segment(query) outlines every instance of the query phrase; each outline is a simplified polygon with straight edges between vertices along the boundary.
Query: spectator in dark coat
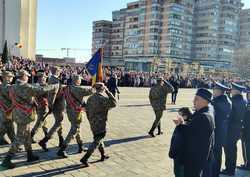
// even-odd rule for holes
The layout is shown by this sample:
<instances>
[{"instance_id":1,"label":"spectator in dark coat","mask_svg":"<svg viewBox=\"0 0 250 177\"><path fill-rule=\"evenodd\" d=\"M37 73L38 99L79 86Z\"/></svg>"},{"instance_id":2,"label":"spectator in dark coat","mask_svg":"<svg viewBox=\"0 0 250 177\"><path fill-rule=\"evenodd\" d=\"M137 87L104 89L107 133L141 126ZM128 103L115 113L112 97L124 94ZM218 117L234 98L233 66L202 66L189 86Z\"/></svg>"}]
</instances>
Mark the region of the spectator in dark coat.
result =
<instances>
[{"instance_id":1,"label":"spectator in dark coat","mask_svg":"<svg viewBox=\"0 0 250 177\"><path fill-rule=\"evenodd\" d=\"M181 128L180 126L177 126L174 131L172 136L170 148L169 153L169 157L173 159L174 161L174 171L175 177L184 177L184 153L183 149L185 142L184 137L184 133ZM180 109L179 108L178 114L184 118L185 123L189 123L191 119L192 113L189 108L185 107Z\"/></svg>"},{"instance_id":2,"label":"spectator in dark coat","mask_svg":"<svg viewBox=\"0 0 250 177\"><path fill-rule=\"evenodd\" d=\"M183 117L175 121L176 125L181 125L180 128L184 130L184 135L185 143L183 147L185 147L184 152L184 177L201 177L202 173L209 174L212 172L204 170L211 162L212 157L213 153L212 154L214 139L214 131L215 127L214 122L214 117L212 112L209 108L209 102L211 102L212 94L208 90L204 89L199 89L197 92L193 102L194 102L194 106L195 110L194 114L192 116L190 123L184 124ZM209 175L204 175L207 176Z\"/></svg>"}]
</instances>

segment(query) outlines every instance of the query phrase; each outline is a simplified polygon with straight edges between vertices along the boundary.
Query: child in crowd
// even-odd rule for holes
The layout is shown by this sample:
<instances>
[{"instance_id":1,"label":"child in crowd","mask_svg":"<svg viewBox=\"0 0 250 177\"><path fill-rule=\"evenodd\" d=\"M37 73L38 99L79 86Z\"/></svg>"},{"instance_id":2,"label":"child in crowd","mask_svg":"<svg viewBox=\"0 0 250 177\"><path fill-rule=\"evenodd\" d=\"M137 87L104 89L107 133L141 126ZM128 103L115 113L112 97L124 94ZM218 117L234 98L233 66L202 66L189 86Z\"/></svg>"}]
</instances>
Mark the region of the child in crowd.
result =
<instances>
[{"instance_id":1,"label":"child in crowd","mask_svg":"<svg viewBox=\"0 0 250 177\"><path fill-rule=\"evenodd\" d=\"M177 126L174 131L172 136L170 148L169 153L169 157L174 160L174 171L175 177L184 177L184 167L183 163L184 159L183 145L185 140L184 139L184 134L182 130L179 126ZM184 123L189 122L191 119L192 113L190 109L186 107L182 107L184 108L180 108L178 112L179 116L183 117L184 121ZM178 116L177 119L179 118Z\"/></svg>"}]
</instances>

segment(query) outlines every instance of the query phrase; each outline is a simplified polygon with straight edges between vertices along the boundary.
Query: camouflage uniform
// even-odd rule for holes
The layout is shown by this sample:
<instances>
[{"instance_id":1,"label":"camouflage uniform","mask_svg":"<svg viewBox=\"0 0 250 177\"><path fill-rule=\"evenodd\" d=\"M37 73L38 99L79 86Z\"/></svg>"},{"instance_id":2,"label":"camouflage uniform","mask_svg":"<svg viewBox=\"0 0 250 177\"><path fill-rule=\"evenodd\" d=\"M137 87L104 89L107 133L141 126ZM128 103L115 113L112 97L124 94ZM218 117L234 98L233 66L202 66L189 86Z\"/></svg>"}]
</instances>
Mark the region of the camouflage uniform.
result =
<instances>
[{"instance_id":1,"label":"camouflage uniform","mask_svg":"<svg viewBox=\"0 0 250 177\"><path fill-rule=\"evenodd\" d=\"M48 98L49 100L49 102L54 102L53 106L52 107L52 112L54 116L55 120L54 124L47 134L39 143L40 146L46 151L48 151L47 147L47 143L51 138L53 134L57 131L57 132L59 139L59 147L61 147L64 140L62 134L62 122L64 117L63 114L66 105L65 100L62 94L62 91L63 87L60 82L60 79L56 76L58 75L53 75L49 78L48 83L49 84L58 84L59 86L59 91L57 95L56 96L55 100L50 100L53 99L54 99L54 95L49 94ZM53 73L60 72L60 69L57 67L52 68Z\"/></svg>"},{"instance_id":2,"label":"camouflage uniform","mask_svg":"<svg viewBox=\"0 0 250 177\"><path fill-rule=\"evenodd\" d=\"M8 154L5 158L2 164L2 166L6 167L7 168L14 168L14 164L11 163L11 159L18 150L19 146L23 144L24 144L25 149L27 152L27 160L28 162L37 160L40 158L38 157L33 155L32 151L31 140L31 135L30 126L31 122L33 122L35 118L35 112L34 114L33 104L34 96L41 95L45 94L47 92L57 90L58 86L53 85L45 87L41 87L29 84L21 80L17 80L16 84L13 85L10 89L10 94L14 108L12 112L14 121L16 122L17 126L17 133L16 137L9 150ZM24 75L29 76L30 76L26 71L22 70L19 73L19 77L23 77Z\"/></svg>"},{"instance_id":3,"label":"camouflage uniform","mask_svg":"<svg viewBox=\"0 0 250 177\"><path fill-rule=\"evenodd\" d=\"M87 89L77 85L72 85L64 88L64 95L67 103L66 108L68 118L71 124L71 127L69 132L64 141L62 146L58 152L58 156L61 156L65 158L67 157L65 150L67 146L70 142L74 135L76 135L76 140L79 147L79 151L77 152L81 153L82 151L82 140L80 134L80 125L82 121L83 115L83 97L86 96L90 95L93 93L92 89ZM80 79L78 75L72 77L73 83L76 79Z\"/></svg>"},{"instance_id":4,"label":"camouflage uniform","mask_svg":"<svg viewBox=\"0 0 250 177\"><path fill-rule=\"evenodd\" d=\"M168 93L172 93L174 90L174 89L171 84L165 81L161 78L158 78L157 80L157 84L150 89L149 98L151 106L152 106L155 113L156 117L151 129L150 129L149 133L153 138L154 136L154 131L157 126L158 128L158 135L162 134L161 129L161 118L163 114L163 111L166 110L166 103L167 95ZM160 83L162 80L164 83L162 86Z\"/></svg>"},{"instance_id":5,"label":"camouflage uniform","mask_svg":"<svg viewBox=\"0 0 250 177\"><path fill-rule=\"evenodd\" d=\"M4 137L5 134L7 134L12 143L13 142L15 138L14 124L13 123L11 111L12 111L12 103L9 97L9 93L8 88L9 90L10 85L7 80L4 80L2 84L0 86L0 139L1 143L6 143ZM14 75L10 72L7 71L3 72L3 77L14 77Z\"/></svg>"},{"instance_id":6,"label":"camouflage uniform","mask_svg":"<svg viewBox=\"0 0 250 177\"><path fill-rule=\"evenodd\" d=\"M106 125L108 113L109 109L110 109L116 106L116 100L112 94L113 93L109 92L107 89L105 90L108 97L108 98L104 96L99 92L96 93L89 97L87 101L86 108L87 117L89 121L90 125L94 138L94 140L89 147L87 152L81 160L81 162L87 166L88 165L87 161L88 159L92 154L97 147L100 152L102 157L101 159L102 161L105 159L105 155L103 143L102 141L106 134ZM104 85L100 83L96 83L96 87L104 87Z\"/></svg>"},{"instance_id":7,"label":"camouflage uniform","mask_svg":"<svg viewBox=\"0 0 250 177\"><path fill-rule=\"evenodd\" d=\"M46 120L46 118L44 117L49 110L48 109L48 95L47 93L43 95L36 96L35 99L37 103L37 120L31 132L31 133L32 140L37 131L41 126L42 124L43 133L44 131L45 136L47 135L48 131ZM47 77L45 73L43 72L38 72L37 75L38 79L38 83L35 84L38 86L47 86L47 84L45 80Z\"/></svg>"}]
</instances>

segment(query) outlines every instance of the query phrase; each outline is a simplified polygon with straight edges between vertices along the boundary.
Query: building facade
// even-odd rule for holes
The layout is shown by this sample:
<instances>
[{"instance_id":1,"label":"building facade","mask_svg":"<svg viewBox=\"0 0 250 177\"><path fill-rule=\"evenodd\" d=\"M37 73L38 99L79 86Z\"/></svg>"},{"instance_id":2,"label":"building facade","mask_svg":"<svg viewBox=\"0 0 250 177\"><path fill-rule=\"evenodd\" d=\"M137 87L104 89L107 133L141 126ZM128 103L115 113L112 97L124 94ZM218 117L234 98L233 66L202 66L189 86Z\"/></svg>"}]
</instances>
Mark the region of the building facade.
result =
<instances>
[{"instance_id":1,"label":"building facade","mask_svg":"<svg viewBox=\"0 0 250 177\"><path fill-rule=\"evenodd\" d=\"M233 57L234 50L239 47L240 27L240 14L242 6L241 0L150 0L138 0L127 4L127 8L112 12L113 16L111 34L111 41L109 44L111 49L110 56L108 56L110 65L119 65L124 66L126 70L147 71L151 71L155 62L161 70L166 70L169 63L174 63L177 67L183 64L200 63L206 67L226 68L230 68ZM92 42L95 43L95 38Z\"/></svg>"},{"instance_id":2,"label":"building facade","mask_svg":"<svg viewBox=\"0 0 250 177\"><path fill-rule=\"evenodd\" d=\"M12 55L25 57L26 58L35 59L36 49L36 33L37 11L37 0L0 0L0 54L3 49L4 43L7 39L9 51ZM19 44L20 48L15 45Z\"/></svg>"},{"instance_id":3,"label":"building facade","mask_svg":"<svg viewBox=\"0 0 250 177\"><path fill-rule=\"evenodd\" d=\"M240 44L239 48L242 49L246 48L250 48L250 9L244 9L241 11L240 18Z\"/></svg>"}]
</instances>

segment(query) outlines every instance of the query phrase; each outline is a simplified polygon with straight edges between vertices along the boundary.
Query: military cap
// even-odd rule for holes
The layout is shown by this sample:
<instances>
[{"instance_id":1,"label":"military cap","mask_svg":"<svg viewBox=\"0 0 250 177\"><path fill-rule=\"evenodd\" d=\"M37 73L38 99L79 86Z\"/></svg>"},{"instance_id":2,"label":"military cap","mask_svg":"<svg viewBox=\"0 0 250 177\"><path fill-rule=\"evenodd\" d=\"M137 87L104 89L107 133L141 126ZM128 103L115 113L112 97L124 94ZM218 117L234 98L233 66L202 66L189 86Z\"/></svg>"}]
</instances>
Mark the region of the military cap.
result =
<instances>
[{"instance_id":1,"label":"military cap","mask_svg":"<svg viewBox=\"0 0 250 177\"><path fill-rule=\"evenodd\" d=\"M211 102L212 97L212 93L206 89L202 88L198 89L198 90L196 94L196 96L199 96L208 101Z\"/></svg>"},{"instance_id":2,"label":"military cap","mask_svg":"<svg viewBox=\"0 0 250 177\"><path fill-rule=\"evenodd\" d=\"M44 71L38 71L36 75L38 77L48 77Z\"/></svg>"},{"instance_id":3,"label":"military cap","mask_svg":"<svg viewBox=\"0 0 250 177\"><path fill-rule=\"evenodd\" d=\"M72 80L74 81L81 80L83 78L79 75L75 74L72 76Z\"/></svg>"},{"instance_id":4,"label":"military cap","mask_svg":"<svg viewBox=\"0 0 250 177\"><path fill-rule=\"evenodd\" d=\"M231 89L226 86L218 82L215 82L214 89L218 89L224 91L230 90Z\"/></svg>"},{"instance_id":5,"label":"military cap","mask_svg":"<svg viewBox=\"0 0 250 177\"><path fill-rule=\"evenodd\" d=\"M103 82L96 82L94 86L97 90L98 89L101 88L105 86Z\"/></svg>"},{"instance_id":6,"label":"military cap","mask_svg":"<svg viewBox=\"0 0 250 177\"><path fill-rule=\"evenodd\" d=\"M29 77L31 76L27 71L22 69L23 70L20 70L17 74L17 76L21 77L25 75Z\"/></svg>"},{"instance_id":7,"label":"military cap","mask_svg":"<svg viewBox=\"0 0 250 177\"><path fill-rule=\"evenodd\" d=\"M157 77L156 80L159 81L163 81L164 80L163 77Z\"/></svg>"},{"instance_id":8,"label":"military cap","mask_svg":"<svg viewBox=\"0 0 250 177\"><path fill-rule=\"evenodd\" d=\"M3 71L2 74L3 77L14 77L14 74L10 71Z\"/></svg>"},{"instance_id":9,"label":"military cap","mask_svg":"<svg viewBox=\"0 0 250 177\"><path fill-rule=\"evenodd\" d=\"M246 89L247 88L243 86L236 83L232 83L231 86L232 84L232 89L237 90L241 92L245 91Z\"/></svg>"}]
</instances>

